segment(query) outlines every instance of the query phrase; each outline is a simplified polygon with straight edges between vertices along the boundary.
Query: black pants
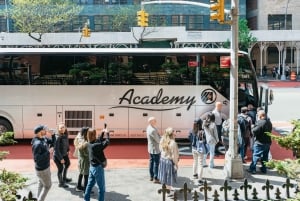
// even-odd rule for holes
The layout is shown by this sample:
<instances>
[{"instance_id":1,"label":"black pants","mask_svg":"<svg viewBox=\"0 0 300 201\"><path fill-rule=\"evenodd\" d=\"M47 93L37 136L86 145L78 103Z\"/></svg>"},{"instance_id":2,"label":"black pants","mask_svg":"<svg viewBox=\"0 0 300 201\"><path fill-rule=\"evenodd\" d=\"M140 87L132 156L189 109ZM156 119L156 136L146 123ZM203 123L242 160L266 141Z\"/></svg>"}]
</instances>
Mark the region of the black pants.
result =
<instances>
[{"instance_id":1,"label":"black pants","mask_svg":"<svg viewBox=\"0 0 300 201\"><path fill-rule=\"evenodd\" d=\"M67 174L67 171L70 165L70 160L68 155L64 156L63 157L63 158L65 162L64 163L60 163L62 162L56 157L54 157L54 161L58 169L57 176L58 174L58 179L60 184L63 183L65 183L66 178Z\"/></svg>"}]
</instances>

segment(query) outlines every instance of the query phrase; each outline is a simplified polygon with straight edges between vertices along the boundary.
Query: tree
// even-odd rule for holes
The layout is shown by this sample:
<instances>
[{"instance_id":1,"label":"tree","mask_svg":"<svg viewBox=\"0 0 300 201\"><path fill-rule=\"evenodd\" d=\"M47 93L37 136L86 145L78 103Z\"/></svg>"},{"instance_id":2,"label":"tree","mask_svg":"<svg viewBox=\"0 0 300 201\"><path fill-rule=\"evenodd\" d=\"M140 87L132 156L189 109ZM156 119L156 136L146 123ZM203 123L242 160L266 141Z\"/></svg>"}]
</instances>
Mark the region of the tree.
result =
<instances>
[{"instance_id":1,"label":"tree","mask_svg":"<svg viewBox=\"0 0 300 201\"><path fill-rule=\"evenodd\" d=\"M245 51L247 52L249 47L250 47L252 43L256 42L258 40L254 37L253 37L247 24L247 20L245 19L240 19L239 22L239 46L239 50ZM231 47L230 46L230 40L228 39L224 44L223 46L227 48Z\"/></svg>"},{"instance_id":2,"label":"tree","mask_svg":"<svg viewBox=\"0 0 300 201\"><path fill-rule=\"evenodd\" d=\"M289 199L292 200L300 200L299 186L300 182L300 120L294 120L291 122L294 127L292 131L284 136L280 136L272 134L273 133L268 133L271 137L274 140L282 147L293 151L293 153L296 159L275 160L273 159L267 162L266 165L267 167L272 168L278 171L278 173L283 174L292 179L296 180L298 184L297 188L298 192L295 199Z\"/></svg>"},{"instance_id":3,"label":"tree","mask_svg":"<svg viewBox=\"0 0 300 201\"><path fill-rule=\"evenodd\" d=\"M69 21L74 17L78 15L82 8L75 3L71 0L11 0L11 5L9 11L9 15L14 22L16 29L20 32L27 33L32 38L40 42L43 34L49 32L55 32L59 30L57 25L61 23L65 23ZM34 37L33 33L37 33L39 35Z\"/></svg>"}]
</instances>

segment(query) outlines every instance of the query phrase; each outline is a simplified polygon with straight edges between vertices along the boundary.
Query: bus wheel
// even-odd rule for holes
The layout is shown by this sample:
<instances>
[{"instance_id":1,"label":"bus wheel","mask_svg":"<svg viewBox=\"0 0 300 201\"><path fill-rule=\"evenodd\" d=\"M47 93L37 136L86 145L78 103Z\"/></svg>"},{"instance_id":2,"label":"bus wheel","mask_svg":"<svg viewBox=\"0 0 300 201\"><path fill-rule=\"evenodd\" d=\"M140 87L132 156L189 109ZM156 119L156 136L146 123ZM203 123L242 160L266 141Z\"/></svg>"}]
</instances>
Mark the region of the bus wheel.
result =
<instances>
[{"instance_id":1,"label":"bus wheel","mask_svg":"<svg viewBox=\"0 0 300 201\"><path fill-rule=\"evenodd\" d=\"M3 133L10 131L13 131L13 129L11 125L7 120L1 119L0 120L0 135Z\"/></svg>"}]
</instances>

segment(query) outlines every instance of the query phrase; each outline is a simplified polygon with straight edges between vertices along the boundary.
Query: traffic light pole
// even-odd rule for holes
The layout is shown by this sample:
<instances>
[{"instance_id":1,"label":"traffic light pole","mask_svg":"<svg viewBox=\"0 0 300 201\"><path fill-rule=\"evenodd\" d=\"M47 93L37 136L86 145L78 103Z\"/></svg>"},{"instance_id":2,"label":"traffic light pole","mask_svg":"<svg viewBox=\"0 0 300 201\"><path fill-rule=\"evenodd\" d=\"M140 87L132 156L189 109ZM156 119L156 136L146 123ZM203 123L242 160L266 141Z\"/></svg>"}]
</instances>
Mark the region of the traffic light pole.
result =
<instances>
[{"instance_id":1,"label":"traffic light pole","mask_svg":"<svg viewBox=\"0 0 300 201\"><path fill-rule=\"evenodd\" d=\"M231 57L230 80L230 110L229 117L230 123L229 146L229 150L226 152L224 169L227 178L235 179L239 179L244 178L243 166L241 158L238 153L238 147L237 149L238 141L238 136L237 132L238 128L237 124L238 104L238 49L239 51L238 44L238 16L239 0L231 0L231 29L232 33L231 40Z\"/></svg>"}]
</instances>

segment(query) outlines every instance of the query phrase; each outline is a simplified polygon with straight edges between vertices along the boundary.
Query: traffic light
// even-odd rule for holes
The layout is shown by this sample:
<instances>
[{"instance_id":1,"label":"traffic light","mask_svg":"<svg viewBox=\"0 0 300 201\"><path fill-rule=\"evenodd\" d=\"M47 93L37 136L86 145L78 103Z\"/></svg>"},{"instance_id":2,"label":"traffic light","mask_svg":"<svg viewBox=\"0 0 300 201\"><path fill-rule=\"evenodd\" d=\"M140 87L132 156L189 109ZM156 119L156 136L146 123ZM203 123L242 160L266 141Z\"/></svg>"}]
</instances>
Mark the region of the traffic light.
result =
<instances>
[{"instance_id":1,"label":"traffic light","mask_svg":"<svg viewBox=\"0 0 300 201\"><path fill-rule=\"evenodd\" d=\"M84 26L82 29L82 36L85 37L90 37L91 35L91 30L87 27L89 26Z\"/></svg>"},{"instance_id":2,"label":"traffic light","mask_svg":"<svg viewBox=\"0 0 300 201\"><path fill-rule=\"evenodd\" d=\"M137 11L137 16L138 26L145 27L149 26L148 25L148 20L149 14L144 11L145 10L139 10L141 11Z\"/></svg>"},{"instance_id":3,"label":"traffic light","mask_svg":"<svg viewBox=\"0 0 300 201\"><path fill-rule=\"evenodd\" d=\"M91 31L88 27L86 30L86 37L90 37L91 35Z\"/></svg>"},{"instance_id":4,"label":"traffic light","mask_svg":"<svg viewBox=\"0 0 300 201\"><path fill-rule=\"evenodd\" d=\"M211 10L210 16L210 20L218 20L219 23L224 23L224 0L210 0L211 5L210 6L210 12Z\"/></svg>"},{"instance_id":5,"label":"traffic light","mask_svg":"<svg viewBox=\"0 0 300 201\"><path fill-rule=\"evenodd\" d=\"M86 37L87 33L87 29L88 28L84 27L82 29L82 36L85 37Z\"/></svg>"}]
</instances>

